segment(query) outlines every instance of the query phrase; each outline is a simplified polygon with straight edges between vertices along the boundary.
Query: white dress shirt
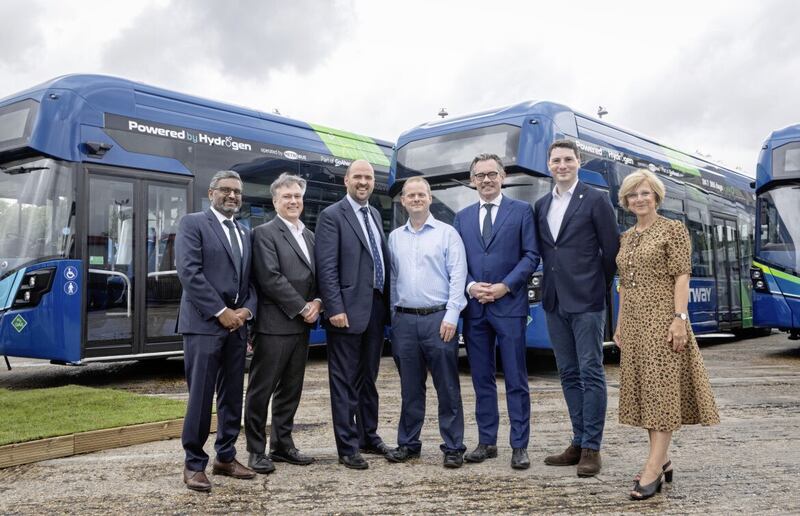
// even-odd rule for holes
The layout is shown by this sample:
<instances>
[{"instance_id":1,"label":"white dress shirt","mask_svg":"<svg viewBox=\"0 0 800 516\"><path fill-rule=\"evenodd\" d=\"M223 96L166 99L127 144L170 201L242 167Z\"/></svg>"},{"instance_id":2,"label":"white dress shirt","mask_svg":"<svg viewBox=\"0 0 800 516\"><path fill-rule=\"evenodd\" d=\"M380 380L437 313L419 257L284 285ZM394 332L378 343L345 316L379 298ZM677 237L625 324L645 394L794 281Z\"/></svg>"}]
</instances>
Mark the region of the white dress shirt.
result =
<instances>
[{"instance_id":1,"label":"white dress shirt","mask_svg":"<svg viewBox=\"0 0 800 516\"><path fill-rule=\"evenodd\" d=\"M223 223L228 220L234 221L234 225L236 229L235 233L238 241L240 252L244 253L242 242L241 231L236 224L233 218L229 218L218 211L212 206L211 210L218 220L227 239L228 243L232 250L229 228ZM218 317L225 311L226 307L224 307L216 313L214 317ZM245 308L249 312L248 320L252 319L252 314L249 310ZM238 293L237 295L237 301L238 299Z\"/></svg>"},{"instance_id":2,"label":"white dress shirt","mask_svg":"<svg viewBox=\"0 0 800 516\"><path fill-rule=\"evenodd\" d=\"M365 225L363 213L360 211L362 207L369 207L369 203L362 205L357 202L347 193L346 197L351 206L354 210L366 242L369 246L369 239ZM370 209L368 218L370 223L371 229L376 242L377 249L383 264L386 263L383 256L382 247L382 231L377 227ZM384 274L383 283L385 286L386 268L385 264L382 268Z\"/></svg>"},{"instance_id":3,"label":"white dress shirt","mask_svg":"<svg viewBox=\"0 0 800 516\"><path fill-rule=\"evenodd\" d=\"M492 219L492 223L493 227L496 219L503 196L501 192L496 198L488 202L484 202L481 198L479 201L479 226L478 224L479 235L482 231L486 213L486 208L483 206L486 204L490 204L494 205L491 213Z\"/></svg>"},{"instance_id":4,"label":"white dress shirt","mask_svg":"<svg viewBox=\"0 0 800 516\"><path fill-rule=\"evenodd\" d=\"M554 187L552 194L552 198L547 215L547 220L549 228L554 240L557 240L559 232L565 213L575 191L578 181L576 180L568 190L560 195L558 191L558 186Z\"/></svg>"},{"instance_id":5,"label":"white dress shirt","mask_svg":"<svg viewBox=\"0 0 800 516\"><path fill-rule=\"evenodd\" d=\"M276 216L285 223L294 238L298 244L309 263L311 262L311 260L307 244L304 237L303 233L305 226L301 220L297 219L297 226L293 223L285 219L279 215Z\"/></svg>"}]
</instances>

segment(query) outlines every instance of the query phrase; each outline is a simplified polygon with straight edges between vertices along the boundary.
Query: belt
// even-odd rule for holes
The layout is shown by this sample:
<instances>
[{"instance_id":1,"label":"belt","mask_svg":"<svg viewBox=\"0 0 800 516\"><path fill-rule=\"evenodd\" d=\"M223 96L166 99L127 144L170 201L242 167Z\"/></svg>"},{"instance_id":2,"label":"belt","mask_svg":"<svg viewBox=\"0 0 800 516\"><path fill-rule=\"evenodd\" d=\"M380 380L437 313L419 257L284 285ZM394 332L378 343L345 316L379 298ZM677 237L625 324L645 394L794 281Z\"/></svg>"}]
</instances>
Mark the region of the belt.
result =
<instances>
[{"instance_id":1,"label":"belt","mask_svg":"<svg viewBox=\"0 0 800 516\"><path fill-rule=\"evenodd\" d=\"M437 306L421 308L411 308L396 306L395 309L397 312L424 316L446 310L446 305L442 304Z\"/></svg>"}]
</instances>

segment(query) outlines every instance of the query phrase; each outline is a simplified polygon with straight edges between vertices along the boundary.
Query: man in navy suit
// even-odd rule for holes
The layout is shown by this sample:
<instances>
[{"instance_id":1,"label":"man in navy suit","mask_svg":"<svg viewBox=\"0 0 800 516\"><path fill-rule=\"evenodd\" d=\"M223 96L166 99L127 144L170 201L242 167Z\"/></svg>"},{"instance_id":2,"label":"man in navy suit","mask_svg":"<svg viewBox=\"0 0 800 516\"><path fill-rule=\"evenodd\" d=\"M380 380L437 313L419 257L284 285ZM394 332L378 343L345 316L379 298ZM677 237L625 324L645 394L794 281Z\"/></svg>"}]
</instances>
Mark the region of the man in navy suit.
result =
<instances>
[{"instance_id":1,"label":"man in navy suit","mask_svg":"<svg viewBox=\"0 0 800 516\"><path fill-rule=\"evenodd\" d=\"M577 476L588 477L596 475L601 469L600 447L604 428L607 397L603 360L603 339L606 316L606 298L616 270L615 261L619 245L619 233L613 209L606 193L589 187L578 180L579 152L576 144L569 140L558 140L552 143L548 151L548 166L556 184L552 194L543 197L534 204L544 271L542 300L550 336L573 429L572 442L563 453L546 457L545 464L557 466L577 465Z\"/></svg>"},{"instance_id":2,"label":"man in navy suit","mask_svg":"<svg viewBox=\"0 0 800 516\"><path fill-rule=\"evenodd\" d=\"M375 383L377 378L388 311L388 249L379 211L367 203L376 183L373 167L366 160L356 160L349 166L344 179L348 195L322 211L317 222L315 253L319 292L324 308L333 424L339 462L352 469L368 469L368 464L360 452L386 456L391 451L377 434L379 396Z\"/></svg>"},{"instance_id":3,"label":"man in navy suit","mask_svg":"<svg viewBox=\"0 0 800 516\"><path fill-rule=\"evenodd\" d=\"M496 444L499 419L495 373L495 342L500 350L505 378L507 404L510 421L511 467L524 470L530 466L527 451L530 429L530 398L526 362L526 323L529 311L527 284L539 261L533 213L530 204L503 196L500 191L506 175L500 158L493 154L480 154L474 158L470 167L471 180L478 192L480 201L461 210L454 219L454 226L461 236L466 249L468 268L467 282L468 304L464 314L464 334L476 398L476 418L479 430L479 445L463 457L468 462L480 462L497 456Z\"/></svg>"},{"instance_id":4,"label":"man in navy suit","mask_svg":"<svg viewBox=\"0 0 800 516\"><path fill-rule=\"evenodd\" d=\"M211 180L208 193L212 206L206 211L186 215L181 220L175 243L177 272L183 288L177 331L183 334L185 371L189 392L181 443L185 451L184 482L190 490L209 491L212 486L204 472L209 456L202 450L210 431L212 401L216 386L218 427L215 445L216 455L211 472L243 479L252 479L256 473L237 462L235 445L241 425L243 385L247 332L245 322L253 317L257 303L255 291L250 282L250 266L251 244L249 231L233 220L242 203L242 182L237 172L228 170L216 173Z\"/></svg>"}]
</instances>

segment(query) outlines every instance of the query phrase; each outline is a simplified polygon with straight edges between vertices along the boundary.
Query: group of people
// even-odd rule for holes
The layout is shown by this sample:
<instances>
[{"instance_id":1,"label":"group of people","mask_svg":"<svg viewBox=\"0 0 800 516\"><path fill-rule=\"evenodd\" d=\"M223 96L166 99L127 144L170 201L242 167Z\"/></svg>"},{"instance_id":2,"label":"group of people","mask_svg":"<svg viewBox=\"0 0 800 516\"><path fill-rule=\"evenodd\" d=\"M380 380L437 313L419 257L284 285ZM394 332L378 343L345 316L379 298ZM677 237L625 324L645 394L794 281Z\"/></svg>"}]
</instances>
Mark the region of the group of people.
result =
<instances>
[{"instance_id":1,"label":"group of people","mask_svg":"<svg viewBox=\"0 0 800 516\"><path fill-rule=\"evenodd\" d=\"M274 461L306 466L315 460L297 450L291 436L302 388L310 328L321 316L326 331L332 419L339 462L351 470L369 468L362 454L377 454L394 463L420 457L428 372L436 389L444 468L496 458L499 421L495 355L500 350L510 428L511 468L527 469L531 405L526 364L526 332L529 311L528 282L541 260L543 268L542 303L572 427L568 448L543 460L550 466L576 466L578 477L592 477L602 469L601 446L608 402L602 355L608 292L619 271L619 316L613 339L621 349L619 422L648 429L650 444L648 456L629 493L634 500L652 497L674 474L668 452L672 432L684 424L715 424L719 420L708 378L687 315L691 249L685 226L657 215L665 188L655 174L642 168L625 177L619 192L619 206L637 215L636 225L621 235L607 195L578 181L579 151L574 141L557 140L548 149L548 166L556 185L533 205L502 194L506 174L499 156L480 153L470 164L470 178L479 200L456 214L452 227L431 214L432 190L424 177L408 178L399 197L409 219L386 238L379 212L368 203L376 181L370 163L358 159L349 166L344 179L348 195L320 213L315 235L301 223L305 179L284 173L270 187L276 218L250 232L233 219L241 205L242 183L236 171L222 171L213 176L208 192L211 208L183 217L176 241L177 268L183 289L178 331L182 333L189 398L182 437L185 454L184 481L189 489L208 491L212 486L204 472L209 458L202 448L209 434L213 394L217 394L217 433L212 473L245 479L275 471ZM376 385L386 325L390 321L392 354L400 376L402 402L395 449L388 447L377 433L379 400ZM474 391L478 444L469 453L464 443L464 418L459 379L457 322L461 318ZM238 463L234 446L240 429L247 322L252 320L255 336L244 411L248 466ZM265 429L269 404L273 413L268 444Z\"/></svg>"}]
</instances>

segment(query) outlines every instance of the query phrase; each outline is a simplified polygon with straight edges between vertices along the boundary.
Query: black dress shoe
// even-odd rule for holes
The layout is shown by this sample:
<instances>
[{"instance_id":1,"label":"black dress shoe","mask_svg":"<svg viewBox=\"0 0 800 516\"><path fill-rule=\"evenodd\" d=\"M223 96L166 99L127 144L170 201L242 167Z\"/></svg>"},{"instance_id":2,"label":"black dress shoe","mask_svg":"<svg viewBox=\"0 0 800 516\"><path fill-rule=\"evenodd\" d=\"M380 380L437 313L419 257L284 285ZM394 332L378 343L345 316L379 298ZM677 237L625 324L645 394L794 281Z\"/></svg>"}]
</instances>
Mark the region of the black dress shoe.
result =
<instances>
[{"instance_id":1,"label":"black dress shoe","mask_svg":"<svg viewBox=\"0 0 800 516\"><path fill-rule=\"evenodd\" d=\"M461 452L453 451L449 451L444 453L443 466L446 468L460 468L463 464L463 456Z\"/></svg>"},{"instance_id":2,"label":"black dress shoe","mask_svg":"<svg viewBox=\"0 0 800 516\"><path fill-rule=\"evenodd\" d=\"M463 458L466 462L473 463L480 463L489 458L497 458L497 447L494 445L478 444L476 448L471 452L466 453Z\"/></svg>"},{"instance_id":3,"label":"black dress shoe","mask_svg":"<svg viewBox=\"0 0 800 516\"><path fill-rule=\"evenodd\" d=\"M386 459L390 462L396 463L400 463L405 462L411 459L420 457L420 451L415 451L410 448L406 446L398 446L395 450L391 450L385 455Z\"/></svg>"},{"instance_id":4,"label":"black dress shoe","mask_svg":"<svg viewBox=\"0 0 800 516\"><path fill-rule=\"evenodd\" d=\"M339 463L350 469L357 469L359 470L368 469L369 465L365 459L359 453L355 453L355 454L347 456L339 456Z\"/></svg>"},{"instance_id":5,"label":"black dress shoe","mask_svg":"<svg viewBox=\"0 0 800 516\"><path fill-rule=\"evenodd\" d=\"M292 448L285 451L275 450L270 452L270 458L276 462L285 462L290 464L303 466L308 465L314 462L314 458L301 453L296 448Z\"/></svg>"},{"instance_id":6,"label":"black dress shoe","mask_svg":"<svg viewBox=\"0 0 800 516\"><path fill-rule=\"evenodd\" d=\"M268 456L263 453L250 453L248 463L248 467L257 473L262 474L268 474L275 471L275 466Z\"/></svg>"},{"instance_id":7,"label":"black dress shoe","mask_svg":"<svg viewBox=\"0 0 800 516\"><path fill-rule=\"evenodd\" d=\"M511 467L514 469L527 469L530 467L530 463L526 448L514 448L512 452Z\"/></svg>"},{"instance_id":8,"label":"black dress shoe","mask_svg":"<svg viewBox=\"0 0 800 516\"><path fill-rule=\"evenodd\" d=\"M372 446L361 448L360 447L359 452L365 454L380 455L387 457L393 450L387 446L383 441L376 446Z\"/></svg>"}]
</instances>

